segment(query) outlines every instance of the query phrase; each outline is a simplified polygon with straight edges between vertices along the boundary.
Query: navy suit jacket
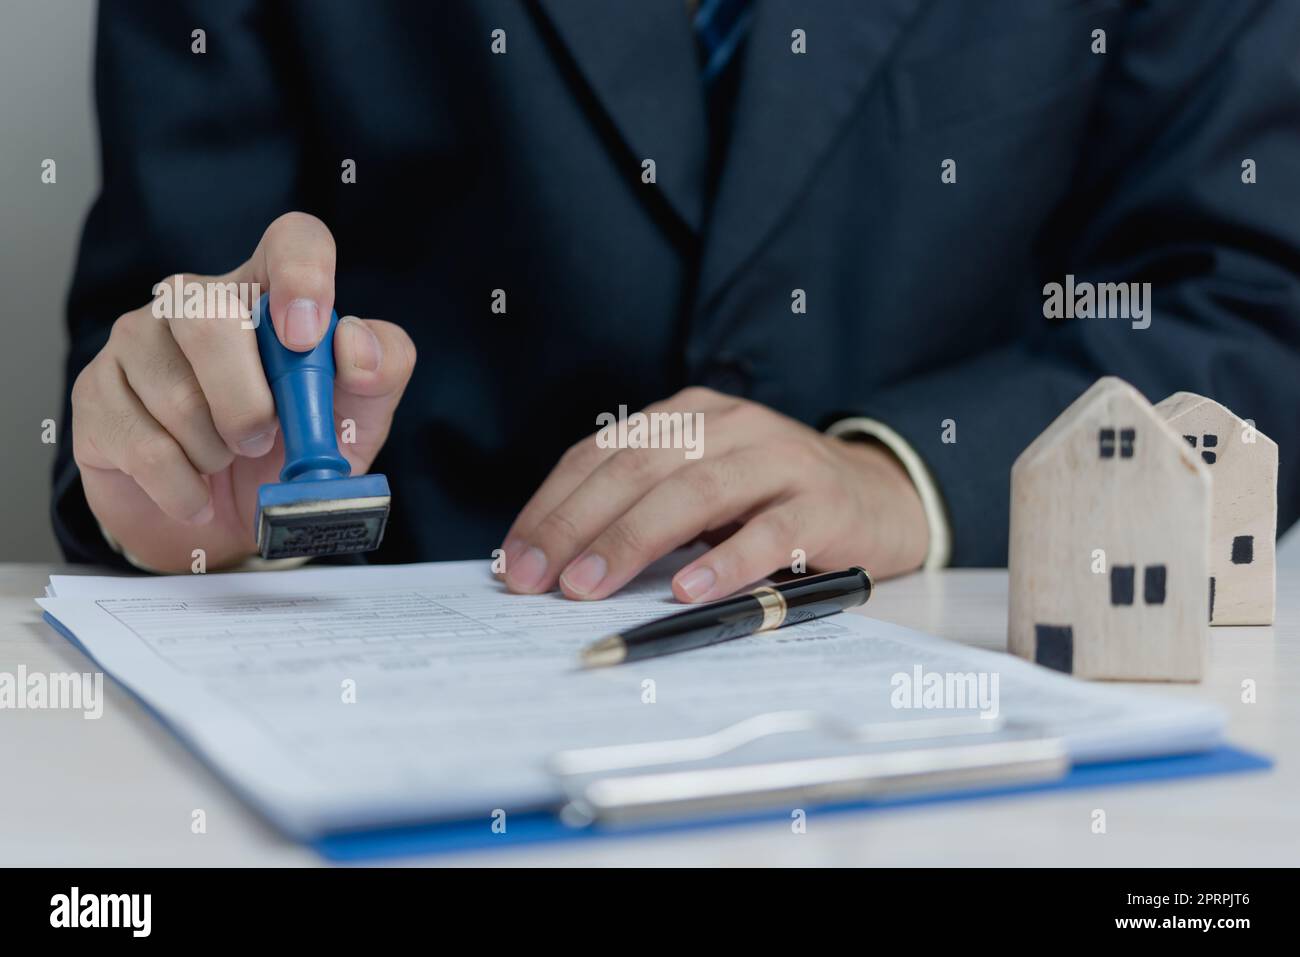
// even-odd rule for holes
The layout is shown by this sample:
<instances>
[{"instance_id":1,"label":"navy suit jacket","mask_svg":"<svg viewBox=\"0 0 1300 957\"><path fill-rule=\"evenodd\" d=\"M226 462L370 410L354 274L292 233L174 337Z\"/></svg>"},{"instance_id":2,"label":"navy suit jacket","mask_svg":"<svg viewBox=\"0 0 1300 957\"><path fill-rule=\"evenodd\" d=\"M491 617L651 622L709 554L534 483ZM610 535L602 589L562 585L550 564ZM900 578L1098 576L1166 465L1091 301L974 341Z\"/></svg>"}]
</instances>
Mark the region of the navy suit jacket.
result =
<instances>
[{"instance_id":1,"label":"navy suit jacket","mask_svg":"<svg viewBox=\"0 0 1300 957\"><path fill-rule=\"evenodd\" d=\"M248 257L268 223L289 209L317 214L337 237L339 311L400 322L415 340L421 360L376 468L393 484L393 517L378 562L486 557L565 447L595 430L598 413L648 404L693 383L741 394L819 427L845 414L873 415L903 434L935 475L951 519L954 564L1003 564L1007 548L1009 465L1034 436L1099 374L1119 374L1155 401L1181 389L1215 397L1280 442L1280 526L1289 526L1300 508L1300 7L1285 0L986 0L756 0L719 177L709 180L710 134L685 0L463 0L440 2L103 1L98 27L96 79L104 187L88 218L69 302L68 383L103 344L116 316L148 301L152 284L172 272L224 273ZM1043 285L1075 280L1153 283L1154 320L1142 331L1121 320L1045 320ZM79 488L66 416L53 496L57 532L71 560L112 562ZM190 52L194 28L206 29L207 53ZM507 291L506 315L491 312L492 290ZM794 289L806 291L807 314L791 312ZM1258 182L1242 183L1243 160L1254 160ZM654 159L657 182L642 182L643 159ZM344 160L356 161L356 183L341 182ZM804 30L807 53L792 52L792 31ZM506 31L506 53L490 50L495 29ZM955 160L956 183L941 177L947 159Z\"/></svg>"}]
</instances>

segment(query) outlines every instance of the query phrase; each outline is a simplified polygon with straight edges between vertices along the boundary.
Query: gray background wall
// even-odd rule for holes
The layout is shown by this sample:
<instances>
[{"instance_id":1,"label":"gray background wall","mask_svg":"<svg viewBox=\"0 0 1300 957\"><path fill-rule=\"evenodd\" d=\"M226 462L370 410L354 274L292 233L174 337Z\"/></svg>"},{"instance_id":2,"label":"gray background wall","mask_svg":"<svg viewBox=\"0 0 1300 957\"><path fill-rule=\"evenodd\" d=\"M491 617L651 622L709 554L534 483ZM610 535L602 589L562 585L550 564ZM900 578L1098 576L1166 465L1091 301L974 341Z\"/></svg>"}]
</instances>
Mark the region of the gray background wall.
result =
<instances>
[{"instance_id":1,"label":"gray background wall","mask_svg":"<svg viewBox=\"0 0 1300 957\"><path fill-rule=\"evenodd\" d=\"M0 7L0 282L5 312L0 328L0 437L0 560L50 560L58 555L48 520L49 474L55 447L41 444L41 420L59 418L62 392L63 308L82 221L99 184L92 109L91 60L95 4L90 0L4 0ZM56 160L57 183L41 183L42 163L47 157Z\"/></svg>"},{"instance_id":2,"label":"gray background wall","mask_svg":"<svg viewBox=\"0 0 1300 957\"><path fill-rule=\"evenodd\" d=\"M6 312L0 328L0 437L0 561L45 561L59 557L48 520L49 474L55 447L41 444L41 420L59 418L62 392L63 308L82 222L99 185L91 81L93 34L96 4L91 0L4 0L0 5L0 287ZM1281 564L1300 564L1300 526L1290 536ZM41 183L41 163L48 157L57 162L57 183Z\"/></svg>"}]
</instances>

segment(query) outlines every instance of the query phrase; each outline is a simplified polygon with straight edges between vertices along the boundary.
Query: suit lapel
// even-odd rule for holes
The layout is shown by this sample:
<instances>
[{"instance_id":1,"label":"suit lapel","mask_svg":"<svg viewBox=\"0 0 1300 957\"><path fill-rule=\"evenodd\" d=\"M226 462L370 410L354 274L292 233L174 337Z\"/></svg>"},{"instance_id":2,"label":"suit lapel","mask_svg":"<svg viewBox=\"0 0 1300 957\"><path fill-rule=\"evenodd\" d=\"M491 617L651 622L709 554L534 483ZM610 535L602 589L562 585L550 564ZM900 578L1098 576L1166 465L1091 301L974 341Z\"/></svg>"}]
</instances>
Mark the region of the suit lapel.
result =
<instances>
[{"instance_id":1,"label":"suit lapel","mask_svg":"<svg viewBox=\"0 0 1300 957\"><path fill-rule=\"evenodd\" d=\"M686 0L635 0L629 3L612 0L537 0L539 10L552 24L556 34L630 153L619 160L628 163L628 178L641 176L641 160L654 159L658 189L678 216L695 232L702 222L708 134L702 88Z\"/></svg>"},{"instance_id":2,"label":"suit lapel","mask_svg":"<svg viewBox=\"0 0 1300 957\"><path fill-rule=\"evenodd\" d=\"M730 141L705 240L699 303L707 304L762 243L800 193L831 145L837 131L846 122L921 5L921 0L758 0L745 51ZM792 30L805 30L808 53L792 53Z\"/></svg>"}]
</instances>

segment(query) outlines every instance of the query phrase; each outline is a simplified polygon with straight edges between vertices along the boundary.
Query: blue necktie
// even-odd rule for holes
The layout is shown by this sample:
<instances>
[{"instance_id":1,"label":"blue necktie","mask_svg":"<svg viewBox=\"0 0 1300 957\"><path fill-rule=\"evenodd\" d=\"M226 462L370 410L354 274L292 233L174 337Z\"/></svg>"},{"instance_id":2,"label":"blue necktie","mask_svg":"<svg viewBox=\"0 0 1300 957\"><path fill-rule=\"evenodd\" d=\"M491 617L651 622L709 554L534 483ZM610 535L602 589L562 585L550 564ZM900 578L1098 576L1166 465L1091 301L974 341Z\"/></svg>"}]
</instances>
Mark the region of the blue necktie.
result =
<instances>
[{"instance_id":1,"label":"blue necktie","mask_svg":"<svg viewBox=\"0 0 1300 957\"><path fill-rule=\"evenodd\" d=\"M722 75L736 50L740 45L751 18L751 0L700 0L693 24L697 39L702 66L702 76L706 91L711 90L716 80Z\"/></svg>"}]
</instances>

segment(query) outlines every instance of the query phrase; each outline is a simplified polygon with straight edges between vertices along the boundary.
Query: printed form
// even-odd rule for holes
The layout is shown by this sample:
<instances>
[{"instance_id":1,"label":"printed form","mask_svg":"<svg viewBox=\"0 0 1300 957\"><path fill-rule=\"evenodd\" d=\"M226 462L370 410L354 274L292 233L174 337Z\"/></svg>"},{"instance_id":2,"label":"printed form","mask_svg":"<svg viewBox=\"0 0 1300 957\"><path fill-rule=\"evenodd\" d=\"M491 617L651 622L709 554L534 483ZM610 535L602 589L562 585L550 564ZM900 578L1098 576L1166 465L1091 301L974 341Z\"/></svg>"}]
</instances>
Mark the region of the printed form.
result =
<instances>
[{"instance_id":1,"label":"printed form","mask_svg":"<svg viewBox=\"0 0 1300 957\"><path fill-rule=\"evenodd\" d=\"M555 808L564 796L547 763L557 751L708 735L764 713L810 710L848 727L982 714L1063 737L1074 762L1206 749L1219 743L1224 718L1213 706L1076 681L1011 656L949 642L850 612L691 652L590 671L577 668L578 649L599 637L677 610L667 585L680 555L659 564L618 595L601 603L508 594L483 562L303 569L288 572L144 578L55 576L41 605L73 642L162 719L235 790L290 835L307 838L338 830ZM993 696L936 712L911 685L929 675L982 675ZM803 756L818 745L795 733L752 742L741 757L773 761Z\"/></svg>"}]
</instances>

